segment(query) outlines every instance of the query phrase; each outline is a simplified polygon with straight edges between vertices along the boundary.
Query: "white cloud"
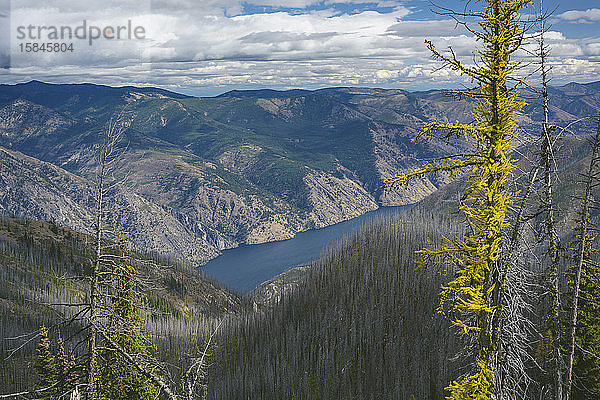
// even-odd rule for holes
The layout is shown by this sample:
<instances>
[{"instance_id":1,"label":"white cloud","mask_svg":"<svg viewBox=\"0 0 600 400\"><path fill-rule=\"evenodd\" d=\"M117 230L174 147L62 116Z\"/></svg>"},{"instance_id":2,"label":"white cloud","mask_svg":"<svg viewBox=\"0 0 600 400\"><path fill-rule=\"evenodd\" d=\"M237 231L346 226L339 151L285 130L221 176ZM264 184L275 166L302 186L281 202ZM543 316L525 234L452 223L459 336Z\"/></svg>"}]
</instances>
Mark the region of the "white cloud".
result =
<instances>
[{"instance_id":1,"label":"white cloud","mask_svg":"<svg viewBox=\"0 0 600 400\"><path fill-rule=\"evenodd\" d=\"M429 21L402 21L389 27L387 31L392 35L415 37L428 37L451 36L455 36L467 34L469 32L461 25L457 25L454 21L448 20L431 20Z\"/></svg>"},{"instance_id":2,"label":"white cloud","mask_svg":"<svg viewBox=\"0 0 600 400\"><path fill-rule=\"evenodd\" d=\"M399 71L395 70L377 70L375 73L376 77L379 79L385 80L389 80L398 77L399 73Z\"/></svg>"},{"instance_id":3,"label":"white cloud","mask_svg":"<svg viewBox=\"0 0 600 400\"><path fill-rule=\"evenodd\" d=\"M289 8L306 8L312 5L321 3L321 0L250 0L249 3L258 6L282 7Z\"/></svg>"},{"instance_id":4,"label":"white cloud","mask_svg":"<svg viewBox=\"0 0 600 400\"><path fill-rule=\"evenodd\" d=\"M402 2L391 0L333 0L326 0L325 3L326 5L343 4L375 4L379 7L387 7L389 8L402 7Z\"/></svg>"},{"instance_id":5,"label":"white cloud","mask_svg":"<svg viewBox=\"0 0 600 400\"><path fill-rule=\"evenodd\" d=\"M585 10L573 10L567 11L557 15L556 17L559 21L563 21L577 23L589 23L596 22L600 21L600 9L596 8L592 8Z\"/></svg>"},{"instance_id":6,"label":"white cloud","mask_svg":"<svg viewBox=\"0 0 600 400\"><path fill-rule=\"evenodd\" d=\"M87 1L59 0L41 9L37 1L21 0L11 15L12 33L17 25L79 25L84 19L98 26L126 24L128 20L145 28L147 40L97 41L91 47L84 41L74 41L74 53L45 53L23 54L18 51L19 42L13 40L13 67L10 73L1 72L0 81L11 82L32 79L67 82L89 81L107 84L159 85L173 89L244 87L254 85L277 87L313 87L351 84L416 87L457 84L458 75L433 61L424 43L425 38L433 40L441 51L451 46L457 55L469 63L478 44L465 30L449 20L405 21L410 11L396 1L331 0L317 3L377 3L390 9L383 11L372 10L346 14L336 9L307 10L291 13L284 11L243 15L240 0L203 0L200 8L195 0L110 1L101 6ZM546 42L552 46L552 61L558 65L563 57L570 60L568 65L580 77L597 78L600 50L597 38L567 39L562 32L556 30L546 33ZM253 4L277 6L285 0L252 0ZM292 0L295 7L305 7L318 2L314 0ZM586 18L592 18L594 14L588 13Z\"/></svg>"}]
</instances>

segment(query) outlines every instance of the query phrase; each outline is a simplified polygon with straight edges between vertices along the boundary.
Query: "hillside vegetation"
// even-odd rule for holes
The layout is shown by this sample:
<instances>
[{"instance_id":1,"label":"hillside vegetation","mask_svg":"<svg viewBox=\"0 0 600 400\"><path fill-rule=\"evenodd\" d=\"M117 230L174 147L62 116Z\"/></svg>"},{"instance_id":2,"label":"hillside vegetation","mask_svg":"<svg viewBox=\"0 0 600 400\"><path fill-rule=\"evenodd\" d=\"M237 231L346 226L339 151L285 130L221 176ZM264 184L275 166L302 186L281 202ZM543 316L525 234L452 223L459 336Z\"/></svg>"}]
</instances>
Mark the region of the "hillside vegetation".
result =
<instances>
[{"instance_id":1,"label":"hillside vegetation","mask_svg":"<svg viewBox=\"0 0 600 400\"><path fill-rule=\"evenodd\" d=\"M84 302L86 298L87 275L89 274L93 238L50 223L9 218L0 218L0 335L0 394L32 389L36 382L34 349L38 342L37 334L41 326L52 327L50 334L56 339L59 334L64 338L69 338L82 329L81 321L65 324L74 313L73 305ZM185 265L138 254L137 267L142 278L144 326L151 334L160 358L177 366L182 355L201 344L206 334L212 332L216 320L226 314L237 314L248 307L248 302L240 296L227 290ZM173 374L182 373L174 367ZM68 344L75 343L76 336ZM33 371L26 375L22 371Z\"/></svg>"},{"instance_id":2,"label":"hillside vegetation","mask_svg":"<svg viewBox=\"0 0 600 400\"><path fill-rule=\"evenodd\" d=\"M127 223L133 244L141 250L182 257L191 262L203 263L217 256L221 250L237 246L289 238L299 231L325 226L363 214L380 206L415 203L448 182L444 176L418 178L410 187L384 193L380 189L382 182L395 174L409 171L425 159L448 156L460 151L461 143L450 144L445 140L411 143L420 126L431 121L449 122L469 120L470 100L456 100L441 91L416 92L363 88L333 88L314 91L234 91L215 98L194 98L154 88L115 88L92 85L53 85L35 82L0 86L0 146L4 147L0 161L0 211L29 219L54 219L57 224L80 230L80 217L90 214L89 188L97 165L94 156L102 141L102 132L108 120L125 107L128 123L122 144L128 149L122 158L121 168L124 178L119 201L135 214ZM595 112L600 94L598 83L574 84L551 89L551 118L556 123L567 124ZM528 94L532 99L519 118L520 125L532 134L540 120L540 100ZM70 182L77 190L62 192L47 190L53 184L38 169L50 171L54 181ZM45 208L47 203L60 204L59 208Z\"/></svg>"},{"instance_id":3,"label":"hillside vegetation","mask_svg":"<svg viewBox=\"0 0 600 400\"><path fill-rule=\"evenodd\" d=\"M444 389L455 377L464 374L472 360L465 354L466 344L456 334L457 330L437 312L441 287L455 274L452 264L419 266L420 255L414 252L426 246L436 249L441 243L441 234L451 239L468 228L456 210L466 182L461 178L425 199L401 218L381 220L361 229L311 266L292 270L261 285L253 294L259 303L271 300L271 307L230 321L215 349L209 379L209 399L413 399L444 399L447 394ZM544 288L548 278L546 248L538 243L543 234L543 221L538 214L542 183L537 181L525 206L524 214L532 218L521 233L520 262L527 270L522 282L533 290L524 301L528 304L527 319L532 326L543 326L548 310L547 295ZM581 137L566 137L557 141L557 182L555 188L558 228L563 243L571 243L577 217L573 204L580 191L580 178L591 158L589 142ZM535 379L527 388L528 398L546 398L550 376L546 348L550 339L547 332L530 331L523 357L529 360L526 365L528 375ZM572 262L568 247L561 250L561 290L568 296L572 272L568 272ZM535 154L533 147L521 154L517 169L530 172ZM595 399L584 386L576 386L576 399ZM528 182L528 174L522 174L514 183L523 189ZM585 363L576 365L576 376L588 376ZM594 221L598 221L598 209L592 209L591 214ZM561 309L561 318L566 318L569 309Z\"/></svg>"},{"instance_id":4,"label":"hillside vegetation","mask_svg":"<svg viewBox=\"0 0 600 400\"><path fill-rule=\"evenodd\" d=\"M440 285L453 273L444 266L416 267L417 251L429 240L437 243L441 232L456 232L455 224L430 213L421 213L405 218L383 220L365 227L314 264L302 284L283 294L279 302L259 313L253 313L229 322L214 352L209 378L208 399L409 399L413 395L418 399L442 399L444 386L458 373L465 360L450 360L463 345L449 328L449 323L435 312Z\"/></svg>"}]
</instances>

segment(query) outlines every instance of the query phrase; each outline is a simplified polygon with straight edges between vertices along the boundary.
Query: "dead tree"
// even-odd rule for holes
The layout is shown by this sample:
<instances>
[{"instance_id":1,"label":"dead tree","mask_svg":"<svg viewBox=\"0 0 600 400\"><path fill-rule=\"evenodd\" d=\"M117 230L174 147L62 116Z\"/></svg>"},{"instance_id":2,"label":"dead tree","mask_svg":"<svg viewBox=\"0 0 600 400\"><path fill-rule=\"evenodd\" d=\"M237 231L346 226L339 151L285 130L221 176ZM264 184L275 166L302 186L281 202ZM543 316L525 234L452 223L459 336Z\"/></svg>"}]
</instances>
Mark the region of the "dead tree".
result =
<instances>
[{"instance_id":1,"label":"dead tree","mask_svg":"<svg viewBox=\"0 0 600 400\"><path fill-rule=\"evenodd\" d=\"M190 361L190 366L184 376L184 393L180 396L176 389L177 385L164 379L159 372L165 369L153 357L140 354L134 354L114 339L114 332L110 332L105 325L105 319L115 318L107 304L111 297L111 280L106 278L111 276L111 268L105 268L119 262L120 256L111 253L116 245L110 241L123 234L122 230L116 235L110 227L110 219L114 226L115 209L106 205L107 196L117 185L117 179L113 176L118 162L122 161L123 150L117 148L127 126L127 122L121 113L116 119L111 120L107 128L105 141L100 154L96 187L95 244L95 252L90 279L89 306L89 322L86 399L95 400L97 396L96 383L98 342L104 348L115 352L128 364L147 378L170 400L179 400L181 396L189 400L198 393L198 389L203 387L202 383L206 378L206 365L210 344L217 329L210 335L206 347L200 356ZM141 282L138 276L136 282ZM117 329L127 329L119 326Z\"/></svg>"},{"instance_id":2,"label":"dead tree","mask_svg":"<svg viewBox=\"0 0 600 400\"><path fill-rule=\"evenodd\" d=\"M89 322L87 364L87 375L86 400L93 400L97 398L95 379L97 371L97 348L99 303L99 288L105 249L106 230L104 223L106 216L106 199L108 187L107 181L112 166L116 160L116 147L122 138L125 127L122 113L116 118L111 120L106 129L106 134L99 158L98 172L96 178L95 199L94 252L94 258L91 263L92 268L90 273L89 296Z\"/></svg>"},{"instance_id":3,"label":"dead tree","mask_svg":"<svg viewBox=\"0 0 600 400\"><path fill-rule=\"evenodd\" d=\"M549 71L547 60L549 53L549 48L544 42L544 35L547 29L545 25L546 17L543 13L543 0L540 0L540 35L538 39L538 55L540 62L540 69L542 80L543 117L542 130L541 165L543 169L543 186L544 190L543 203L545 215L544 221L545 231L548 241L548 255L550 259L549 276L551 308L549 322L549 328L552 335L552 372L555 400L563 400L563 387L562 368L563 362L560 345L561 330L559 321L561 304L560 295L560 243L555 224L554 213L553 188L553 177L556 173L554 160L553 143L551 136L556 127L551 125L549 119L549 97L548 93Z\"/></svg>"},{"instance_id":4,"label":"dead tree","mask_svg":"<svg viewBox=\"0 0 600 400\"><path fill-rule=\"evenodd\" d=\"M85 252L89 257L89 268L84 275L68 277L80 283L85 290L85 298L67 302L53 302L46 305L60 307L60 311L65 311L65 317L48 329L69 329L71 333L66 339L78 352L77 364L79 373L77 385L56 395L57 384L9 394L1 394L0 398L67 398L73 394L89 400L97 400L102 394L100 380L105 378L101 372L102 362L106 362L106 354L114 354L117 361L122 362L124 367L140 374L157 389L157 393L171 400L199 398L206 392L207 364L209 351L215 332L207 331L208 344L191 356L181 374L181 381L168 377L166 366L158 362L149 351L142 354L124 346L119 339L122 334L129 332L127 323L112 306L118 297L116 265L124 260L120 248L119 235L124 226L115 229L120 216L127 216L128 210L120 207L120 197L126 189L123 184L126 180L119 175L126 175L125 160L124 135L131 122L122 112L108 123L103 133L103 142L97 151L95 189L93 193L94 209L93 217L88 221L92 235ZM40 335L37 331L21 336L26 341L8 355L13 354L37 339ZM152 283L144 281L137 273L131 273L132 282L152 291ZM136 258L135 264L152 264L152 268L163 268L157 263ZM140 330L142 340L149 342L149 336ZM143 303L134 308L143 313Z\"/></svg>"},{"instance_id":5,"label":"dead tree","mask_svg":"<svg viewBox=\"0 0 600 400\"><path fill-rule=\"evenodd\" d=\"M590 262L589 257L593 239L596 236L590 221L590 209L593 207L591 194L592 188L598 186L598 166L600 162L600 119L599 119L596 131L591 141L592 151L591 157L588 168L585 175L585 186L580 208L576 240L576 248L571 312L569 320L568 353L568 357L566 383L566 399L570 400L573 383L573 371L576 341L578 309L578 304L583 266Z\"/></svg>"}]
</instances>

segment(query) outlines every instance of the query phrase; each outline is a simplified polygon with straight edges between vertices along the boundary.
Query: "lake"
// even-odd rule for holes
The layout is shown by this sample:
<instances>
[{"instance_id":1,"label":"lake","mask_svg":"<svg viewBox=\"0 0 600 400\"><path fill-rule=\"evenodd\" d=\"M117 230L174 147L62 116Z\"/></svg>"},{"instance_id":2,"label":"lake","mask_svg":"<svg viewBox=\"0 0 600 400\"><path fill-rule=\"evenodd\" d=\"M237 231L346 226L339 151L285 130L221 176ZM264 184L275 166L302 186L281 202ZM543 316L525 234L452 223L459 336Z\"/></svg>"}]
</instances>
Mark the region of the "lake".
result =
<instances>
[{"instance_id":1,"label":"lake","mask_svg":"<svg viewBox=\"0 0 600 400\"><path fill-rule=\"evenodd\" d=\"M356 218L323 228L298 233L294 238L287 240L254 245L245 245L232 249L226 250L219 256L200 268L204 273L239 293L248 293L261 283L270 279L290 268L302 265L306 265L319 258L325 249L334 245L345 236L352 234L357 228L378 218L400 214L411 206L400 206L398 207L382 207L377 210L369 212Z\"/></svg>"}]
</instances>

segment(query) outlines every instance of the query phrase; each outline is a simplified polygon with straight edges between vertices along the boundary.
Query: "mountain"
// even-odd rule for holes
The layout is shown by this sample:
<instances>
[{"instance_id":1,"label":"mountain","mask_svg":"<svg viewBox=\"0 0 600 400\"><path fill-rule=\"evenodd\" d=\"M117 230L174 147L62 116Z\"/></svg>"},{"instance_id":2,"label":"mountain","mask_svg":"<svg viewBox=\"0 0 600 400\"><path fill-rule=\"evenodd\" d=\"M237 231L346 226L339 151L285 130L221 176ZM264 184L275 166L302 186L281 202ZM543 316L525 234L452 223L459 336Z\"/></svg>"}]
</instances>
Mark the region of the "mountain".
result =
<instances>
[{"instance_id":1,"label":"mountain","mask_svg":"<svg viewBox=\"0 0 600 400\"><path fill-rule=\"evenodd\" d=\"M16 151L0 148L0 210L3 214L34 218L38 220L52 221L84 233L91 233L93 225L94 195L94 182L71 173L50 163L39 160ZM113 197L112 208L119 208L128 210L123 216L135 247L149 252L164 253L159 250L167 248L171 254L177 253L187 260L210 258L217 254L207 241L193 234L167 209L142 197L126 188L119 186Z\"/></svg>"},{"instance_id":2,"label":"mountain","mask_svg":"<svg viewBox=\"0 0 600 400\"><path fill-rule=\"evenodd\" d=\"M553 198L555 210L554 216L558 234L568 241L568 237L575 226L578 208L574 206L583 195L583 178L588 171L592 152L589 137L565 134L554 137L555 152L552 157L557 172L553 177ZM421 212L436 210L442 214L458 216L459 201L465 193L466 185L465 179L461 177L422 200L414 208ZM517 210L521 205L522 199L533 173L538 165L534 163L539 159L541 141L536 141L525 147L520 149L520 159L516 162L515 175L515 183L521 188L513 202ZM545 197L543 185L543 174L541 170L537 173L537 179L531 186L527 201L524 205L523 216L528 219L533 218L539 226L543 226L543 217L540 212L541 199ZM596 208L591 208L590 215L595 221L600 222L600 210ZM586 126L590 131L595 129L593 119L587 121L582 127L583 132ZM531 236L529 240L535 242L540 239Z\"/></svg>"},{"instance_id":3,"label":"mountain","mask_svg":"<svg viewBox=\"0 0 600 400\"><path fill-rule=\"evenodd\" d=\"M412 201L432 193L406 219L384 221L364 228L311 267L294 269L262 285L253 294L257 305L207 279L184 263L162 261L141 255L140 273L152 284L145 290L147 325L166 362L177 363L214 326L214 317L227 316L211 353L208 399L278 398L443 398L443 387L462 373L469 359L452 357L465 345L453 334L448 322L435 313L440 286L453 272L437 266L415 269L416 251L426 243L439 244L440 232L451 235L462 228L447 216L462 181L426 180L397 192L382 193L378 187L387 175L410 168L431 157L446 155L461 149L441 141L410 143L420 124L434 118L448 121L466 119L467 101L452 102L440 92L409 93L398 90L350 88L281 92L272 91L230 92L216 98L190 98L159 90L68 85L64 87L33 82L3 90L0 114L0 205L2 213L50 221L44 222L3 217L0 222L0 337L11 338L58 320L71 311L59 303L81 299L85 292L85 277L90 249L90 231L98 151L106 122L125 104L130 115L110 201L115 220L122 217L136 248L200 263L227 247L287 237L300 230L325 225L379 206ZM573 221L571 198L589 152L580 134L561 143L557 193L561 228L566 230ZM596 112L597 84L553 88L556 100L552 105L553 121L564 125ZM7 360L8 343L0 349L0 387L27 388L34 351L32 342ZM522 126L534 134L540 104L532 102L521 117ZM535 155L530 134L518 168L528 172L528 155ZM574 133L584 134L584 126L572 126Z\"/></svg>"},{"instance_id":4,"label":"mountain","mask_svg":"<svg viewBox=\"0 0 600 400\"><path fill-rule=\"evenodd\" d=\"M458 331L438 310L440 288L455 276L453 261L447 260L420 265L417 250L439 247L448 243L441 237L453 238L469 228L458 208L466 184L461 177L427 197L400 217L372 223L340 242L337 247L310 266L291 269L257 287L251 294L257 303L269 306L231 322L224 331L223 342L210 371L209 399L242 399L253 398L276 399L444 399L449 393L443 389L467 370L469 344L461 341ZM561 267L568 279L572 260L568 247L578 215L575 199L582 194L581 175L589 167L591 152L587 138L568 135L557 140L555 160L557 169L554 191L556 225L564 247L561 251ZM523 213L528 219L516 248L527 248L519 255L520 262L528 264L527 281L533 286L532 293L526 301L532 312L526 317L542 327L547 298L548 264L545 246L539 243L544 234L544 221L539 216L542 177L534 184ZM529 384L526 398L543 398L547 377L543 346L537 332L531 332L531 347L525 350L530 358L526 367L528 375L538 380ZM537 155L534 146L529 146L517 162L515 186L522 189L514 200L514 210L518 209ZM590 212L596 225L600 219L600 210ZM582 399L597 398L586 392ZM513 212L509 222L515 222Z\"/></svg>"},{"instance_id":5,"label":"mountain","mask_svg":"<svg viewBox=\"0 0 600 400\"><path fill-rule=\"evenodd\" d=\"M192 263L203 263L219 254L221 250L235 246L290 238L300 231L325 226L360 215L383 205L398 205L417 202L449 182L447 177L424 178L398 191L384 193L380 189L384 179L409 170L427 159L446 156L460 150L461 144L451 145L443 140L412 143L412 139L424 123L433 120L444 122L468 121L469 101L452 99L441 91L416 92L362 88L332 88L313 91L303 90L281 91L267 90L229 92L213 98L194 98L154 88L112 87L89 85L52 85L34 81L26 84L0 85L0 145L7 156L0 160L4 172L0 180L0 202L3 212L34 219L52 219L64 226L82 230L79 216L90 215L91 191L97 165L96 158L107 122L124 109L128 126L122 144L124 151L119 161L120 181L116 203L131 210L127 218L135 248L180 257ZM552 117L557 123L566 124L597 112L598 84L573 84L553 89ZM14 188L20 177L29 176L45 169L54 176L83 189L64 193L48 189L52 184L43 176L31 179L21 188ZM524 128L534 132L540 119L540 101L533 97L520 119Z\"/></svg>"}]
</instances>

